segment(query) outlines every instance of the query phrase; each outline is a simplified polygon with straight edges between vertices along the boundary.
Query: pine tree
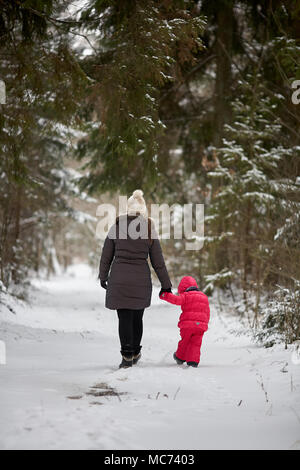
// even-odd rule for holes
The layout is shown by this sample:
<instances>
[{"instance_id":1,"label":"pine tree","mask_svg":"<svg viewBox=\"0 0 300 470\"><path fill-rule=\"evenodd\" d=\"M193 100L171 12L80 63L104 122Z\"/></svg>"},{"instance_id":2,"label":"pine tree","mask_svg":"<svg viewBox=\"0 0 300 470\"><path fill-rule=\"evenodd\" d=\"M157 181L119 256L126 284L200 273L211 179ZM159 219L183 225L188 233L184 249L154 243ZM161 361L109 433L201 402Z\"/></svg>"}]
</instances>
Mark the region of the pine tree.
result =
<instances>
[{"instance_id":1,"label":"pine tree","mask_svg":"<svg viewBox=\"0 0 300 470\"><path fill-rule=\"evenodd\" d=\"M92 97L99 122L92 124L89 138L80 142L78 152L80 159L88 155L89 161L86 167L88 173L81 186L90 190L110 190L117 188L132 190L135 186L153 187L157 174L157 166L159 139L165 127L160 119L158 101L160 89L177 79L177 62L193 64L194 57L203 46L199 36L205 24L202 18L183 8L183 2L177 2L144 0L140 1L127 0L122 2L114 1L90 2L89 7L82 17L87 29L97 32L101 26L103 33L97 41L95 57L86 61L86 70L91 68L91 61L94 66L91 76L95 82L92 92Z\"/></svg>"},{"instance_id":2,"label":"pine tree","mask_svg":"<svg viewBox=\"0 0 300 470\"><path fill-rule=\"evenodd\" d=\"M253 307L256 314L255 322L258 317L262 288L270 288L274 281L285 277L287 282L292 281L293 276L300 277L299 265L296 261L300 254L299 247L293 250L294 262L290 260L295 269L284 273L284 266L276 261L283 249L283 243L277 246L278 230L283 219L293 218L295 210L299 211L299 194L296 175L286 174L287 161L291 165L299 161L300 147L290 146L279 119L273 121L272 116L280 102L280 97L268 97L263 86L263 77L257 75L249 78L247 83L241 83L239 99L235 101L233 108L235 119L234 124L226 126L226 137L223 141L223 145L218 151L219 164L209 175L213 181L217 180L218 184L213 183L212 200L206 228L209 226L208 243L214 246L214 268L216 281L224 279L227 281L231 279L243 289L245 305L249 308L247 292L254 291L256 295ZM292 240L284 239L287 246L284 256L296 241L292 235ZM285 257L281 255L280 260Z\"/></svg>"},{"instance_id":3,"label":"pine tree","mask_svg":"<svg viewBox=\"0 0 300 470\"><path fill-rule=\"evenodd\" d=\"M0 120L0 178L1 182L0 205L1 238L0 249L0 259L1 279L7 286L12 280L16 283L23 282L27 275L28 270L40 266L41 255L44 251L43 241L49 234L54 215L62 211L66 213L66 203L63 180L59 171L62 167L67 140L62 131L64 126L68 134L68 128L76 123L72 117L77 112L79 101L85 87L84 75L80 70L67 43L67 32L55 29L53 23L47 19L52 14L55 2L28 1L23 3L17 2L5 2L0 14L1 34L4 39L0 47L0 77L5 82L7 95L6 104L1 107Z\"/></svg>"}]
</instances>

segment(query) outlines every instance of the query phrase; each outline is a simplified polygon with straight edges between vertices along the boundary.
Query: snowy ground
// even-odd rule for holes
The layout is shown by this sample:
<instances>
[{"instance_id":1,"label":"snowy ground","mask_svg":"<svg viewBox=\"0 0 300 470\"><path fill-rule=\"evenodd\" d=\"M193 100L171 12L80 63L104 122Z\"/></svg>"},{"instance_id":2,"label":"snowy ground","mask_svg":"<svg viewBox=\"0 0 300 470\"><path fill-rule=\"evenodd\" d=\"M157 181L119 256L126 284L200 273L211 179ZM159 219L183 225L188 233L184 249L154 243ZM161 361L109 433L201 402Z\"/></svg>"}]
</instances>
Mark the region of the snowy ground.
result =
<instances>
[{"instance_id":1,"label":"snowy ground","mask_svg":"<svg viewBox=\"0 0 300 470\"><path fill-rule=\"evenodd\" d=\"M15 305L16 316L2 305L0 312L0 340L5 341L7 349L7 366L0 366L0 449L204 449L300 449L300 366L291 362L291 350L285 351L283 347L268 349L257 348L246 336L237 337L230 332L235 325L233 318L218 316L212 305L212 322L204 340L201 367L194 369L176 365L171 358L178 339L177 321L179 309L160 302L155 289L153 306L146 311L142 361L131 370L117 370L120 359L116 315L103 307L104 293L86 267L77 267L66 276L47 281L36 281L31 307Z\"/></svg>"}]
</instances>

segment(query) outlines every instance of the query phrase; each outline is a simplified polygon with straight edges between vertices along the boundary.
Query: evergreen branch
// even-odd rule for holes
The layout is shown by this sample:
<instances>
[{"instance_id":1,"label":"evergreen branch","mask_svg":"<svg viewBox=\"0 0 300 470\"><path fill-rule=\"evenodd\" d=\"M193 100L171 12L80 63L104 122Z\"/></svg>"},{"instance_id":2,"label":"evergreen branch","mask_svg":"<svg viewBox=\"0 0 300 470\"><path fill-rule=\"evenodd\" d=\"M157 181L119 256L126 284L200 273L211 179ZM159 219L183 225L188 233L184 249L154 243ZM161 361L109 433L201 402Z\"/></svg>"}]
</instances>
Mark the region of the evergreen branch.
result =
<instances>
[{"instance_id":1,"label":"evergreen branch","mask_svg":"<svg viewBox=\"0 0 300 470\"><path fill-rule=\"evenodd\" d=\"M187 73L183 80L176 86L171 87L165 94L160 97L159 102L161 102L166 98L173 92L175 92L180 89L182 85L188 81L197 71L210 61L217 57L216 56L215 54L214 54L207 57L194 67L191 71Z\"/></svg>"},{"instance_id":2,"label":"evergreen branch","mask_svg":"<svg viewBox=\"0 0 300 470\"><path fill-rule=\"evenodd\" d=\"M35 15L47 20L52 23L58 23L66 25L82 25L82 21L72 20L64 20L56 18L54 18L51 16L37 10L31 7L24 5L23 8L24 9L29 11L35 14Z\"/></svg>"},{"instance_id":3,"label":"evergreen branch","mask_svg":"<svg viewBox=\"0 0 300 470\"><path fill-rule=\"evenodd\" d=\"M223 44L221 44L221 46L224 52L234 65L236 68L240 76L242 82L248 87L249 87L249 83L247 81L244 77L242 72L239 66L231 57ZM289 131L297 137L297 141L299 138L299 133L283 121L279 116L274 113L269 109L267 110L272 117L273 117L277 119L277 121L279 117L282 126L286 127ZM300 119L295 115L287 108L282 103L282 105L288 113L294 117L300 123ZM270 94L270 90L265 86L261 83L260 84L260 85L269 96L273 97L273 94Z\"/></svg>"},{"instance_id":4,"label":"evergreen branch","mask_svg":"<svg viewBox=\"0 0 300 470\"><path fill-rule=\"evenodd\" d=\"M55 18L52 17L44 13L39 12L39 11L34 9L31 7L24 7L28 10L40 17L47 20L51 23L57 26L62 25L74 26L78 25L82 25L84 23L81 21L75 21L63 20ZM97 51L87 36L82 33L76 32L72 30L67 31L73 35L81 37L85 39L93 50L94 52L98 52Z\"/></svg>"}]
</instances>

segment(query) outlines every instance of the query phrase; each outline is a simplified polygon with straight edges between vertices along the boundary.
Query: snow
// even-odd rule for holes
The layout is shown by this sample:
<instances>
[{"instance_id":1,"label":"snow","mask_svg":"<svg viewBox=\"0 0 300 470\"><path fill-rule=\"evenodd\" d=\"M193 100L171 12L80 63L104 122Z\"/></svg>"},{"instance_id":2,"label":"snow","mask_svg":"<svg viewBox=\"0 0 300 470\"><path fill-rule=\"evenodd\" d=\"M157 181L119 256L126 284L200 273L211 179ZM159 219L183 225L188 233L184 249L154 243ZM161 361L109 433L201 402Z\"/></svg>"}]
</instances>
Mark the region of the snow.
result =
<instances>
[{"instance_id":1,"label":"snow","mask_svg":"<svg viewBox=\"0 0 300 470\"><path fill-rule=\"evenodd\" d=\"M204 338L201 365L198 369L177 366L171 357L179 337L177 326L179 308L161 302L158 298L158 288L154 289L152 308L145 311L143 355L138 365L128 370L118 370L120 358L116 314L104 308L104 292L98 285L95 274L85 264L71 267L65 275L46 280L34 280L30 305L14 301L14 314L1 304L0 311L1 324L0 339L6 343L7 365L0 367L0 449L170 449L300 449L300 365L295 349L286 350L281 345L267 350L256 346L247 335L234 335L231 331L241 326L229 313L220 315L212 304L212 323Z\"/></svg>"}]
</instances>

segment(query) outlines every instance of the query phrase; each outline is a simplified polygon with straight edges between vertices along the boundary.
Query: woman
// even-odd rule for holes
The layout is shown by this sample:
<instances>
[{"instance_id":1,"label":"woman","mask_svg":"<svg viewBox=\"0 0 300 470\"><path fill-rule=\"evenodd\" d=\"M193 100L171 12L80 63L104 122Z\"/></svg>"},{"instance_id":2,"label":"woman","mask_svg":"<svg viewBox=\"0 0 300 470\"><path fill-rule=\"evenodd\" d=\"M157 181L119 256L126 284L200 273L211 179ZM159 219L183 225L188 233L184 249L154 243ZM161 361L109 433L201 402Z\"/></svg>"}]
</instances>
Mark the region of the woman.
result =
<instances>
[{"instance_id":1,"label":"woman","mask_svg":"<svg viewBox=\"0 0 300 470\"><path fill-rule=\"evenodd\" d=\"M128 200L127 205L127 213L118 217L115 223L111 228L105 241L100 262L99 279L103 288L107 289L106 296L106 307L117 311L119 322L119 334L121 346L122 361L119 368L130 367L138 362L141 356L141 342L143 331L143 319L144 309L151 305L152 286L150 269L147 261L148 255L161 284L161 292L171 292L172 285L166 268L160 244L151 221L147 216L147 210L142 190L136 190Z\"/></svg>"}]
</instances>

